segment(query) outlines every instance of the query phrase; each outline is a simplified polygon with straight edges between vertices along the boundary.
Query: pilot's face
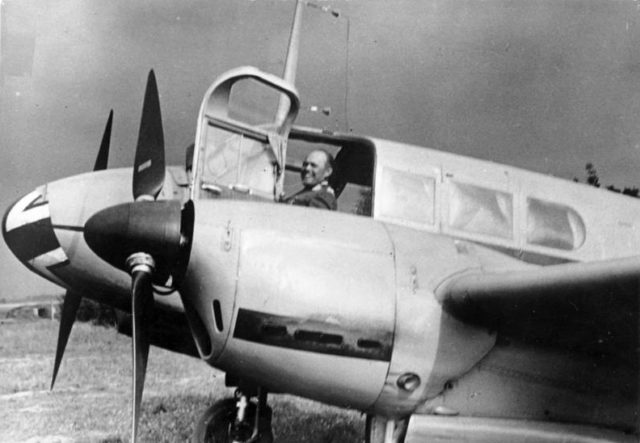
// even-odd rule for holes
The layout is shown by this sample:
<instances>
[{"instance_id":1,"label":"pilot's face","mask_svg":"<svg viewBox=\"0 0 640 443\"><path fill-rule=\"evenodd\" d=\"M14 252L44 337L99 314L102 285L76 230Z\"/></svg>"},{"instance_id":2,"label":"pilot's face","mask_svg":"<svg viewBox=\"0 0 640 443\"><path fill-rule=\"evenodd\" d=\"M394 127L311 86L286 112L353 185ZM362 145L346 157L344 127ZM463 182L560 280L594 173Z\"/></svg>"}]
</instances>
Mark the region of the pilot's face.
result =
<instances>
[{"instance_id":1,"label":"pilot's face","mask_svg":"<svg viewBox=\"0 0 640 443\"><path fill-rule=\"evenodd\" d=\"M301 177L302 183L305 188L311 188L320 183L331 175L332 171L330 166L328 163L326 155L320 151L313 151L307 156L302 165Z\"/></svg>"}]
</instances>

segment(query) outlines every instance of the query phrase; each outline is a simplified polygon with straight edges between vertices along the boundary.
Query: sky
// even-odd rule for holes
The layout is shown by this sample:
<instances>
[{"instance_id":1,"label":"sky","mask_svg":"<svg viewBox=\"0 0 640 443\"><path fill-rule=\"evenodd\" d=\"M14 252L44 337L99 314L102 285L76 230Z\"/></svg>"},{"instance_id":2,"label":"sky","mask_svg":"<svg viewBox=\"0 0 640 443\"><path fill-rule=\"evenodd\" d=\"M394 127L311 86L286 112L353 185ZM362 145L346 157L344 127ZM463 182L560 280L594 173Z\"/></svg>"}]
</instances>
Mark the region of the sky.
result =
<instances>
[{"instance_id":1,"label":"sky","mask_svg":"<svg viewBox=\"0 0 640 443\"><path fill-rule=\"evenodd\" d=\"M337 18L314 7L306 7L297 84L303 104L298 123L384 138L499 162L569 179L584 176L585 162L594 163L604 185L640 186L640 34L638 19L640 5L637 1L541 0L317 0L315 4L341 11ZM0 208L3 212L12 202L42 183L91 170L109 110L115 110L109 167L132 165L147 71L154 68L160 92L168 163L183 163L185 147L194 140L197 111L204 92L217 75L239 65L253 65L272 73L281 74L294 4L292 0L109 0L3 0L0 14ZM59 289L27 271L0 241L0 299L20 298L43 293L60 293ZM329 115L311 111L313 107L332 109Z\"/></svg>"}]
</instances>

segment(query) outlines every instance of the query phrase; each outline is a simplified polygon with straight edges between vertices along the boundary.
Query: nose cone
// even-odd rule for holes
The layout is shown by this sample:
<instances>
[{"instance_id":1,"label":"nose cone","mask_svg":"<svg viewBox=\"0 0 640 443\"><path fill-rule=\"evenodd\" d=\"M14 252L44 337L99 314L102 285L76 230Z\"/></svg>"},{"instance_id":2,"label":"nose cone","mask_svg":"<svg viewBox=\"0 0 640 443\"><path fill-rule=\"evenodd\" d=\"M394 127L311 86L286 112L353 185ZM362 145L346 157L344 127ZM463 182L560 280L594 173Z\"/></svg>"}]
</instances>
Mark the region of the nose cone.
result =
<instances>
[{"instance_id":1,"label":"nose cone","mask_svg":"<svg viewBox=\"0 0 640 443\"><path fill-rule=\"evenodd\" d=\"M44 186L24 196L8 209L3 219L2 230L4 239L9 248L18 259L31 269L58 284L62 284L52 271L58 266L68 263L68 259L54 232L49 211L49 204L45 197Z\"/></svg>"}]
</instances>

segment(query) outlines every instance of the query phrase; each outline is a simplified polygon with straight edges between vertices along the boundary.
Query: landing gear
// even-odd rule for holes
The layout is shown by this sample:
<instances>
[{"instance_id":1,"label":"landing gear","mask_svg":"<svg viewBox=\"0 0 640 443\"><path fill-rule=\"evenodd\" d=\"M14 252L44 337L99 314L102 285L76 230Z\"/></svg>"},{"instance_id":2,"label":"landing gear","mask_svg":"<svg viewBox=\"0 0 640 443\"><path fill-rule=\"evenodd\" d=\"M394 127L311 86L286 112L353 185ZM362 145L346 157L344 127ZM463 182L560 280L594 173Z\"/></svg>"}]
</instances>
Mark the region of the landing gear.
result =
<instances>
[{"instance_id":1,"label":"landing gear","mask_svg":"<svg viewBox=\"0 0 640 443\"><path fill-rule=\"evenodd\" d=\"M250 401L250 397L238 389L234 397L218 401L205 411L196 425L193 437L193 443L273 443L273 434L271 428L271 420L272 412L266 401L266 392L258 389L258 403Z\"/></svg>"},{"instance_id":2,"label":"landing gear","mask_svg":"<svg viewBox=\"0 0 640 443\"><path fill-rule=\"evenodd\" d=\"M367 414L366 421L365 436L366 434L366 443L403 443L406 435L409 419L407 418L398 420L388 419L384 417L375 415Z\"/></svg>"}]
</instances>

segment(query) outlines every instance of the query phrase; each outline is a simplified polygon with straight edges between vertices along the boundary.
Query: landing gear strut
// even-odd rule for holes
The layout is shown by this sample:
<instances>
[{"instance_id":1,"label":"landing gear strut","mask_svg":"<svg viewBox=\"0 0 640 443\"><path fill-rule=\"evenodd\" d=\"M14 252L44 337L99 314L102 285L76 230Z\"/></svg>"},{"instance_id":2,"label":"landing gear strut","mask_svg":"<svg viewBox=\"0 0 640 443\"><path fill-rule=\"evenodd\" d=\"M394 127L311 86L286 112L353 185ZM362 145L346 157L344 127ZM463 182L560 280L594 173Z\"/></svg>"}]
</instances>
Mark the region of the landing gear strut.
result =
<instances>
[{"instance_id":1,"label":"landing gear strut","mask_svg":"<svg viewBox=\"0 0 640 443\"><path fill-rule=\"evenodd\" d=\"M205 411L196 425L193 437L193 443L273 443L273 434L271 428L271 421L272 413L271 409L267 404L267 392L258 387L257 402L250 400L251 396L241 389L236 390L235 397L221 400L215 403Z\"/></svg>"},{"instance_id":2,"label":"landing gear strut","mask_svg":"<svg viewBox=\"0 0 640 443\"><path fill-rule=\"evenodd\" d=\"M380 416L369 414L367 414L365 431L366 439L365 438L366 443L403 443L406 435L409 419L407 418L396 420L390 419Z\"/></svg>"}]
</instances>

